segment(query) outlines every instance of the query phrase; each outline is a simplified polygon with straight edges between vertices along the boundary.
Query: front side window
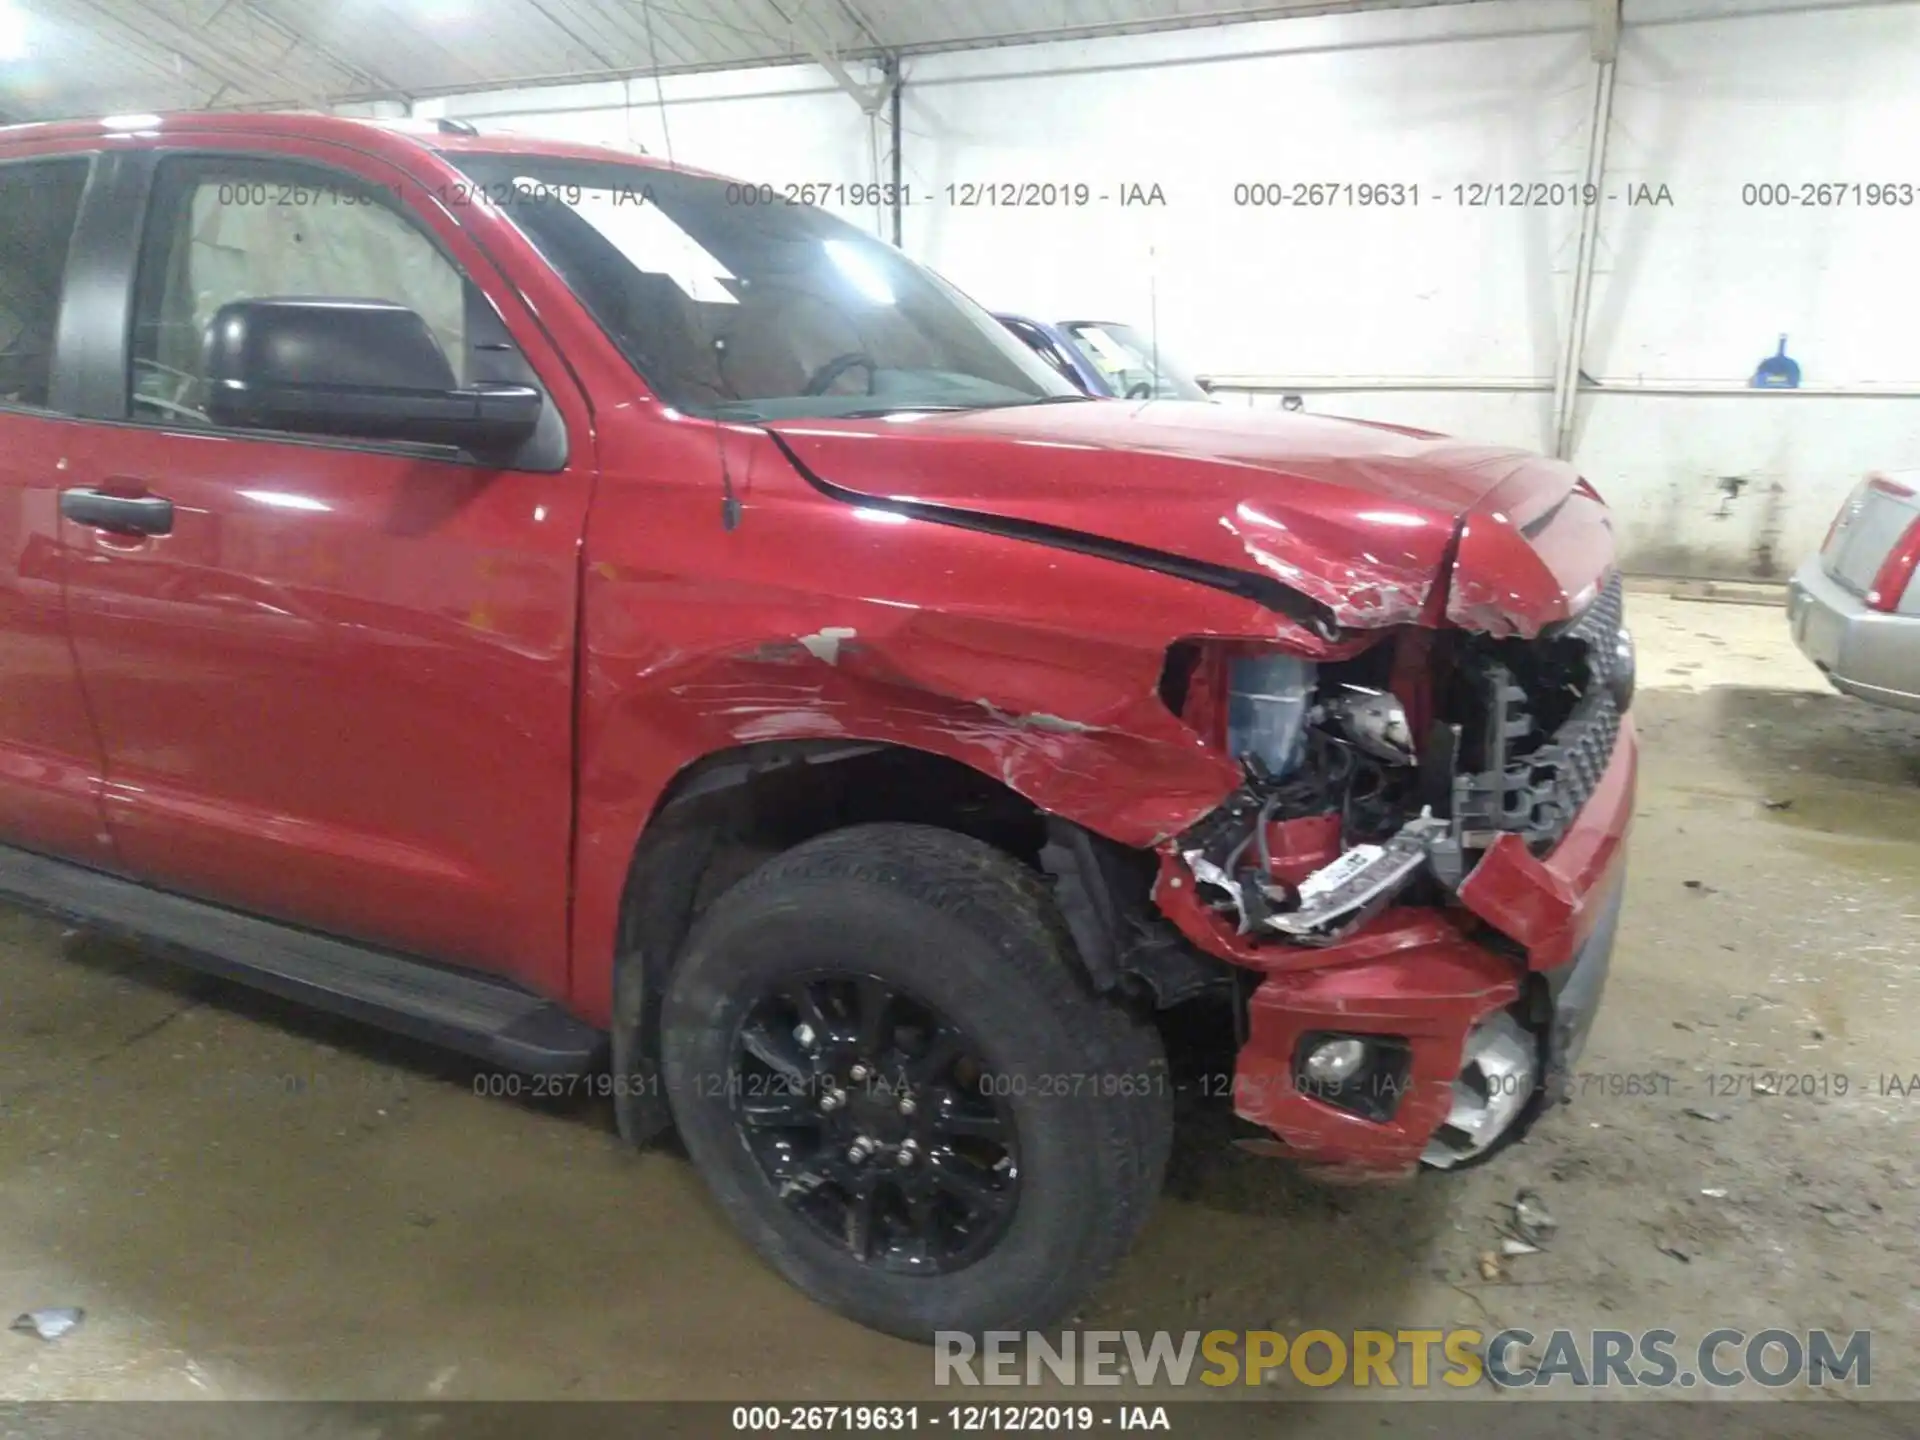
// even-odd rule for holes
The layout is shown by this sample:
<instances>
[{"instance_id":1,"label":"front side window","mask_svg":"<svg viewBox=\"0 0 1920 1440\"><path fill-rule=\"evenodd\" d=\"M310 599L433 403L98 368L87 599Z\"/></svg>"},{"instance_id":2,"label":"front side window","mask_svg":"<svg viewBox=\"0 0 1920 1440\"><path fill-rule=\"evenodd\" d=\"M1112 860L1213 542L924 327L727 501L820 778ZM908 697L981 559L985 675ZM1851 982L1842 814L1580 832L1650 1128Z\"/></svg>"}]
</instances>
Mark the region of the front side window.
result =
<instances>
[{"instance_id":1,"label":"front side window","mask_svg":"<svg viewBox=\"0 0 1920 1440\"><path fill-rule=\"evenodd\" d=\"M1165 399L1206 400L1210 397L1184 368L1175 363L1158 345L1156 338L1129 325L1113 323L1069 322L1062 327L1108 382L1114 395L1137 399Z\"/></svg>"},{"instance_id":2,"label":"front side window","mask_svg":"<svg viewBox=\"0 0 1920 1440\"><path fill-rule=\"evenodd\" d=\"M68 253L90 164L86 157L27 162L0 166L0 403L40 407L48 405L53 353Z\"/></svg>"},{"instance_id":3,"label":"front side window","mask_svg":"<svg viewBox=\"0 0 1920 1440\"><path fill-rule=\"evenodd\" d=\"M221 306L232 301L270 297L379 299L403 305L423 317L460 384L469 379L466 280L423 231L394 209L391 193L338 171L269 159L177 157L161 162L142 252L132 337L131 407L134 417L190 426L207 424L201 356L207 326Z\"/></svg>"},{"instance_id":4,"label":"front side window","mask_svg":"<svg viewBox=\"0 0 1920 1440\"><path fill-rule=\"evenodd\" d=\"M1009 319L1004 322L1008 328L1054 370L1078 388L1084 389L1070 362L1053 341L1036 326L1024 321Z\"/></svg>"},{"instance_id":5,"label":"front side window","mask_svg":"<svg viewBox=\"0 0 1920 1440\"><path fill-rule=\"evenodd\" d=\"M893 248L819 209L786 204L757 187L647 166L514 155L468 154L449 157L519 226L662 400L691 414L744 419L845 416L917 409L973 409L1083 396L974 303Z\"/></svg>"}]
</instances>

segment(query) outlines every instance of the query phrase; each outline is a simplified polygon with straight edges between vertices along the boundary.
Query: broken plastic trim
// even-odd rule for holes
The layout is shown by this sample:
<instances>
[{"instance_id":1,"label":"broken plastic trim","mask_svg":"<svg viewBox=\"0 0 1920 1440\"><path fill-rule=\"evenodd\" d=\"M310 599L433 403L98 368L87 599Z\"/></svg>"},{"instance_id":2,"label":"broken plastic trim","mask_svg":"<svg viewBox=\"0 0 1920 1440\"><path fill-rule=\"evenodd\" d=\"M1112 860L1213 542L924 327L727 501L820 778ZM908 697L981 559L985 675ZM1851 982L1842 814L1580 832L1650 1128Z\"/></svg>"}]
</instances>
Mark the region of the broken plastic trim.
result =
<instances>
[{"instance_id":1,"label":"broken plastic trim","mask_svg":"<svg viewBox=\"0 0 1920 1440\"><path fill-rule=\"evenodd\" d=\"M1500 1010L1480 1021L1467 1036L1460 1073L1452 1083L1449 1111L1422 1155L1423 1164L1439 1169L1449 1169L1487 1154L1514 1126L1531 1103L1539 1082L1538 1041L1508 1013Z\"/></svg>"},{"instance_id":2,"label":"broken plastic trim","mask_svg":"<svg viewBox=\"0 0 1920 1440\"><path fill-rule=\"evenodd\" d=\"M1026 541L1127 564L1200 584L1246 599L1297 622L1324 641L1336 642L1344 633L1332 608L1273 578L1120 541L1046 524L914 501L878 496L836 485L812 471L777 431L761 426L797 472L814 490L837 502L939 524Z\"/></svg>"},{"instance_id":3,"label":"broken plastic trim","mask_svg":"<svg viewBox=\"0 0 1920 1440\"><path fill-rule=\"evenodd\" d=\"M1245 886L1195 848L1181 854L1198 883L1224 892L1233 903L1242 935L1254 928L1252 917L1257 912L1260 924L1295 943L1311 945L1331 944L1385 907L1427 864L1431 848L1450 833L1450 823L1423 811L1383 844L1358 844L1300 882L1296 909L1280 911L1266 905L1250 904ZM1284 890L1262 885L1261 892L1269 900L1284 900Z\"/></svg>"},{"instance_id":4,"label":"broken plastic trim","mask_svg":"<svg viewBox=\"0 0 1920 1440\"><path fill-rule=\"evenodd\" d=\"M1429 811L1411 820L1383 845L1356 845L1331 864L1306 877L1299 887L1299 908L1267 915L1266 924L1287 938L1303 943L1327 943L1357 922L1373 915L1413 878L1427 861L1430 843L1449 832L1448 822L1433 817Z\"/></svg>"}]
</instances>

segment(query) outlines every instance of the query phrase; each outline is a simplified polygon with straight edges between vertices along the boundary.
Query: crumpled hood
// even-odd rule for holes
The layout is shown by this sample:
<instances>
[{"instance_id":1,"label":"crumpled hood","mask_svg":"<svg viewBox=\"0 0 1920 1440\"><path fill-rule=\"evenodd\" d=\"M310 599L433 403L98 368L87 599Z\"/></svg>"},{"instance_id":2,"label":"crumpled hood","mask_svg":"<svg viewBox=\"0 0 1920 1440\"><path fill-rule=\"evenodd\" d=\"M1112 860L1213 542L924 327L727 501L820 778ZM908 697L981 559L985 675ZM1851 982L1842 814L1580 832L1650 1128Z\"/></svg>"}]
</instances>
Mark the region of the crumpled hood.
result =
<instances>
[{"instance_id":1,"label":"crumpled hood","mask_svg":"<svg viewBox=\"0 0 1920 1440\"><path fill-rule=\"evenodd\" d=\"M1274 579L1325 607L1342 626L1365 628L1438 617L1429 611L1457 530L1461 533L1444 612L1454 623L1499 634L1531 634L1582 609L1614 561L1606 511L1569 466L1522 450L1474 445L1394 426L1202 403L1087 401L951 413L908 413L879 419L778 421L766 424L810 476L866 499L919 504L1049 527Z\"/></svg>"}]
</instances>

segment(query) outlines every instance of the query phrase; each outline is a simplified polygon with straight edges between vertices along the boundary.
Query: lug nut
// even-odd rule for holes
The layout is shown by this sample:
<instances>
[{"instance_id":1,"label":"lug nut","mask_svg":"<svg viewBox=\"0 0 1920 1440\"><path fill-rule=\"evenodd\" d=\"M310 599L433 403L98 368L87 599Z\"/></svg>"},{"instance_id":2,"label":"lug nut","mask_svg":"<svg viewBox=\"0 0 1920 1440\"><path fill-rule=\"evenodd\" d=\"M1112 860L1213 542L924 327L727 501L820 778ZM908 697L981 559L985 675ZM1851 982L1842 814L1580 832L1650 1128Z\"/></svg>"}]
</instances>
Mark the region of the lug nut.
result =
<instances>
[{"instance_id":1,"label":"lug nut","mask_svg":"<svg viewBox=\"0 0 1920 1440\"><path fill-rule=\"evenodd\" d=\"M819 1103L819 1108L825 1112L830 1112L839 1108L844 1102L844 1098L841 1092L837 1090L828 1090L822 1096Z\"/></svg>"},{"instance_id":2,"label":"lug nut","mask_svg":"<svg viewBox=\"0 0 1920 1440\"><path fill-rule=\"evenodd\" d=\"M795 1027L792 1033L795 1040L803 1049L812 1049L815 1041L815 1033L811 1027L803 1022Z\"/></svg>"},{"instance_id":3,"label":"lug nut","mask_svg":"<svg viewBox=\"0 0 1920 1440\"><path fill-rule=\"evenodd\" d=\"M900 1097L898 1108L900 1114L908 1116L914 1114L917 1108L916 1103L910 1094Z\"/></svg>"},{"instance_id":4,"label":"lug nut","mask_svg":"<svg viewBox=\"0 0 1920 1440\"><path fill-rule=\"evenodd\" d=\"M848 1153L848 1159L855 1164L863 1163L874 1151L877 1147L874 1142L864 1135L856 1139L850 1147Z\"/></svg>"},{"instance_id":5,"label":"lug nut","mask_svg":"<svg viewBox=\"0 0 1920 1440\"><path fill-rule=\"evenodd\" d=\"M868 1066L857 1063L851 1067L849 1073L850 1079L856 1082L867 1080L869 1073Z\"/></svg>"},{"instance_id":6,"label":"lug nut","mask_svg":"<svg viewBox=\"0 0 1920 1440\"><path fill-rule=\"evenodd\" d=\"M895 1162L898 1167L905 1168L912 1166L917 1159L918 1146L913 1140L909 1139L900 1146L895 1155Z\"/></svg>"}]
</instances>

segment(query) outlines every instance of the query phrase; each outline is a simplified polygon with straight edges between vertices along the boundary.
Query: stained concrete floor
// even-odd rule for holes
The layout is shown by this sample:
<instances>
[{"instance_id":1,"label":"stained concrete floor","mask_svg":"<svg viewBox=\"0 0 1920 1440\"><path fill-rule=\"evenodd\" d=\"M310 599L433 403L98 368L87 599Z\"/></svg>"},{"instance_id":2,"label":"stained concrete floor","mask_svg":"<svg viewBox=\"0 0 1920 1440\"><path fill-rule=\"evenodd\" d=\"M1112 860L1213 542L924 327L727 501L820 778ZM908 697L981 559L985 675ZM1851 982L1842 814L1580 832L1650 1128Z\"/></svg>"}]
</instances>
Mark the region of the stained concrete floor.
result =
<instances>
[{"instance_id":1,"label":"stained concrete floor","mask_svg":"<svg viewBox=\"0 0 1920 1440\"><path fill-rule=\"evenodd\" d=\"M1086 1308L1085 1324L1115 1328L1522 1325L1532 1328L1874 1328L1875 1392L1919 1397L1919 1095L1895 1095L1881 1079L1920 1071L1920 723L1831 695L1787 642L1781 610L1634 595L1629 615L1641 641L1643 779L1629 902L1610 991L1582 1065L1584 1096L1488 1167L1379 1190L1324 1189L1271 1162L1182 1137L1163 1203L1128 1264ZM0 911L0 1320L38 1305L85 1306L86 1326L54 1345L0 1331L0 1398L261 1397L903 1397L931 1393L928 1351L866 1332L815 1307L764 1269L722 1222L684 1158L621 1149L604 1103L539 1104L476 1095L474 1066L247 993L33 917ZM1538 1188L1560 1222L1553 1246L1486 1280L1478 1266L1519 1187ZM1645 1071L1671 1077L1655 1094L1612 1093Z\"/></svg>"}]
</instances>

